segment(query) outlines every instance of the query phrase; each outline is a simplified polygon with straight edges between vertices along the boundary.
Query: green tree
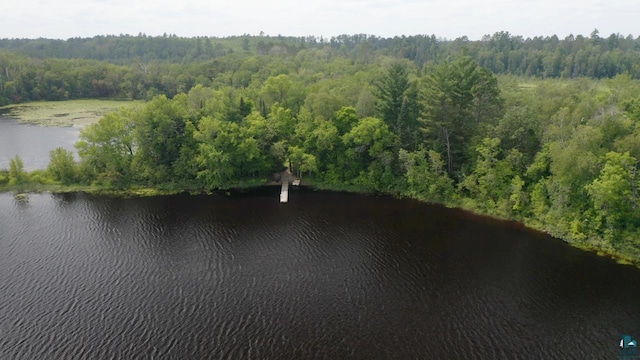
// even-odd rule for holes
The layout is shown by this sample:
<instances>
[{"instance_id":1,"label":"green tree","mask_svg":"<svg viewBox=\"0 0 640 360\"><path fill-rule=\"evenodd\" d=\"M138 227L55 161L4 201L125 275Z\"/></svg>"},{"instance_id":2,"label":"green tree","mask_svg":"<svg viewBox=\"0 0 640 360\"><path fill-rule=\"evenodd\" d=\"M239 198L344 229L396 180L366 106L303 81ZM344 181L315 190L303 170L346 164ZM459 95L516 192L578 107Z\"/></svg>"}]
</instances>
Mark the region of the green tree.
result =
<instances>
[{"instance_id":1,"label":"green tree","mask_svg":"<svg viewBox=\"0 0 640 360\"><path fill-rule=\"evenodd\" d=\"M333 122L338 131L341 136L349 132L358 122L358 117L355 108L351 107L341 107L335 114L333 118Z\"/></svg>"},{"instance_id":2,"label":"green tree","mask_svg":"<svg viewBox=\"0 0 640 360\"><path fill-rule=\"evenodd\" d=\"M603 155L603 135L601 129L593 126L580 126L574 130L572 137L568 141L562 142L553 142L549 143L550 165L551 172L555 180L559 182L562 186L566 186L571 195L571 200L575 206L579 203L585 204L586 200L584 190L584 186L593 180L597 175L601 166L601 159Z\"/></svg>"},{"instance_id":3,"label":"green tree","mask_svg":"<svg viewBox=\"0 0 640 360\"><path fill-rule=\"evenodd\" d=\"M247 117L253 110L253 103L250 99L245 101L244 97L241 96L239 101L239 105L238 105L240 116L243 118Z\"/></svg>"},{"instance_id":4,"label":"green tree","mask_svg":"<svg viewBox=\"0 0 640 360\"><path fill-rule=\"evenodd\" d=\"M194 135L197 130L195 126L191 121L187 120L185 123L184 135L181 147L180 147L178 159L173 162L172 169L174 176L174 180L186 185L193 184L197 177L198 171L197 159L199 142L195 139Z\"/></svg>"},{"instance_id":5,"label":"green tree","mask_svg":"<svg viewBox=\"0 0 640 360\"><path fill-rule=\"evenodd\" d=\"M322 118L314 118L308 110L303 109L298 117L298 123L296 126L293 144L303 149L305 153L313 155L316 159L317 170L325 174L329 165L334 164L341 151L341 140L338 130L332 121L326 120Z\"/></svg>"},{"instance_id":6,"label":"green tree","mask_svg":"<svg viewBox=\"0 0 640 360\"><path fill-rule=\"evenodd\" d=\"M128 110L121 110L120 112L107 114L96 123L88 126L80 131L80 139L75 145L81 158L80 171L87 181L96 181L101 184L124 186L132 182L131 164L135 151L138 147L134 140L134 124L132 120L132 112Z\"/></svg>"},{"instance_id":7,"label":"green tree","mask_svg":"<svg viewBox=\"0 0 640 360\"><path fill-rule=\"evenodd\" d=\"M198 131L194 135L199 142L199 147L196 159L199 169L197 176L205 187L210 189L221 188L227 188L238 178L239 164L236 155L236 151L241 141L239 125L235 123L222 121L209 117L205 117L200 120Z\"/></svg>"},{"instance_id":8,"label":"green tree","mask_svg":"<svg viewBox=\"0 0 640 360\"><path fill-rule=\"evenodd\" d=\"M357 125L352 128L351 131L343 136L343 141L347 150L344 156L346 160L344 163L348 167L347 172L352 179L358 184L367 187L378 190L388 190L395 185L395 176L393 172L393 167L396 157L392 150L393 146L396 142L395 136L381 119L369 117L360 119Z\"/></svg>"},{"instance_id":9,"label":"green tree","mask_svg":"<svg viewBox=\"0 0 640 360\"><path fill-rule=\"evenodd\" d=\"M291 110L277 104L272 107L272 108L267 120L268 131L274 139L290 141L295 131L296 125L296 120L292 114Z\"/></svg>"},{"instance_id":10,"label":"green tree","mask_svg":"<svg viewBox=\"0 0 640 360\"><path fill-rule=\"evenodd\" d=\"M10 163L9 172L9 185L20 184L27 182L27 174L24 169L24 164L20 156L16 155L15 157L11 159Z\"/></svg>"},{"instance_id":11,"label":"green tree","mask_svg":"<svg viewBox=\"0 0 640 360\"><path fill-rule=\"evenodd\" d=\"M499 118L501 109L497 83L491 73L479 67L477 63L468 57L460 57L456 61L442 63L426 76L422 89L422 97L423 111L421 119L429 147L442 151L447 159L447 169L450 174L460 172L462 168L469 160L469 155L467 151L474 137L480 139L482 135L478 131L484 123Z\"/></svg>"},{"instance_id":12,"label":"green tree","mask_svg":"<svg viewBox=\"0 0 640 360\"><path fill-rule=\"evenodd\" d=\"M498 123L493 132L497 138L500 138L502 147L506 149L518 149L525 157L528 162L532 161L540 147L540 140L541 126L540 122L536 120L530 110L525 106L513 106L506 110L504 115L499 119Z\"/></svg>"},{"instance_id":13,"label":"green tree","mask_svg":"<svg viewBox=\"0 0 640 360\"><path fill-rule=\"evenodd\" d=\"M287 102L287 98L294 86L293 81L285 74L281 74L276 76L272 76L267 79L264 84L261 91L261 95L264 99L268 106L270 107L276 103L278 103L284 106L288 105Z\"/></svg>"},{"instance_id":14,"label":"green tree","mask_svg":"<svg viewBox=\"0 0 640 360\"><path fill-rule=\"evenodd\" d=\"M188 107L188 95L182 94L171 100L162 95L155 98L134 114L134 132L137 149L134 159L135 176L140 180L155 184L162 183L174 178L172 171L174 163L180 158L180 151L185 138L186 122L189 118Z\"/></svg>"},{"instance_id":15,"label":"green tree","mask_svg":"<svg viewBox=\"0 0 640 360\"><path fill-rule=\"evenodd\" d=\"M612 235L637 224L640 219L638 212L638 187L640 187L640 178L638 174L638 160L630 156L628 152L623 154L609 151L606 155L606 161L598 177L586 186L599 220L605 227L605 231Z\"/></svg>"},{"instance_id":16,"label":"green tree","mask_svg":"<svg viewBox=\"0 0 640 360\"><path fill-rule=\"evenodd\" d=\"M511 216L513 210L521 208L523 182L517 171L516 166L521 155L518 150L514 149L505 157L501 156L500 140L496 138L485 138L482 144L477 146L478 157L473 172L465 177L461 185L469 194L474 208L479 208L489 213L504 216Z\"/></svg>"},{"instance_id":17,"label":"green tree","mask_svg":"<svg viewBox=\"0 0 640 360\"><path fill-rule=\"evenodd\" d=\"M454 199L455 189L453 185L453 181L448 175L445 168L445 164L438 151L422 149L412 152L400 148L399 156L407 181L408 189L406 190L408 195L432 202L449 203Z\"/></svg>"},{"instance_id":18,"label":"green tree","mask_svg":"<svg viewBox=\"0 0 640 360\"><path fill-rule=\"evenodd\" d=\"M49 152L50 160L48 166L48 171L54 180L58 181L65 185L68 185L76 182L78 173L77 165L72 152L63 148L59 147Z\"/></svg>"},{"instance_id":19,"label":"green tree","mask_svg":"<svg viewBox=\"0 0 640 360\"><path fill-rule=\"evenodd\" d=\"M400 63L393 63L389 68L378 80L375 84L376 88L375 94L378 99L377 107L382 119L387 125L391 131L395 133L400 141L399 146L413 149L417 144L417 140L414 136L419 125L418 121L419 111L417 97L418 97L417 88L410 82L408 72L406 66Z\"/></svg>"},{"instance_id":20,"label":"green tree","mask_svg":"<svg viewBox=\"0 0 640 360\"><path fill-rule=\"evenodd\" d=\"M295 173L297 177L301 178L304 172L312 172L317 171L317 165L316 158L314 155L306 153L302 148L295 146L291 146L289 149L289 161L291 165L291 170Z\"/></svg>"}]
</instances>

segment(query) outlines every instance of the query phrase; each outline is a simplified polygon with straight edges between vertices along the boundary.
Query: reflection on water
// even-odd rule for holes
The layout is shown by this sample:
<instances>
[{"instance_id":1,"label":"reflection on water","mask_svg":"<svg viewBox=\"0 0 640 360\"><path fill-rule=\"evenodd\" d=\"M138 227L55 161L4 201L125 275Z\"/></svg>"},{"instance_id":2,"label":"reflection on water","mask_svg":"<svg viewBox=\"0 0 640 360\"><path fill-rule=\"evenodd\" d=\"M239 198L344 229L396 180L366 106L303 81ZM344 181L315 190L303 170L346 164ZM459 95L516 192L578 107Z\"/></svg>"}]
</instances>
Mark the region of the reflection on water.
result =
<instances>
[{"instance_id":1,"label":"reflection on water","mask_svg":"<svg viewBox=\"0 0 640 360\"><path fill-rule=\"evenodd\" d=\"M276 188L233 197L213 196L172 196L135 199L120 199L73 194L58 195L30 194L27 201L17 201L11 194L0 194L0 359L87 359L138 358L197 359L239 358L282 359L315 358L475 358L479 359L554 358L613 358L621 333L639 334L640 272L572 248L565 244L514 225L475 217L464 213L404 200L329 193L292 192L289 205L278 204Z\"/></svg>"},{"instance_id":2,"label":"reflection on water","mask_svg":"<svg viewBox=\"0 0 640 360\"><path fill-rule=\"evenodd\" d=\"M48 165L49 161L49 152L58 147L62 147L76 154L74 146L75 142L78 141L79 131L79 127L44 127L33 125L23 124L19 124L17 120L9 119L0 117L0 169L8 169L11 159L18 155L22 158L25 166L25 170L45 169Z\"/></svg>"}]
</instances>

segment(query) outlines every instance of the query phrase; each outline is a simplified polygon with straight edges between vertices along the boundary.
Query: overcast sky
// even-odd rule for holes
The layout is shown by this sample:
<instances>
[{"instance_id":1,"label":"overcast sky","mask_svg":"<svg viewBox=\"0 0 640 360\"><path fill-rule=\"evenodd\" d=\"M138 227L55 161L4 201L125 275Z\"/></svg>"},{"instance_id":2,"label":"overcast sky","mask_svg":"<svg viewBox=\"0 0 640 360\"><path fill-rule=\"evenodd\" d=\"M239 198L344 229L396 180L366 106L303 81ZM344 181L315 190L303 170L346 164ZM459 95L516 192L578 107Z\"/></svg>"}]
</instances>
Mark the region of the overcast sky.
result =
<instances>
[{"instance_id":1,"label":"overcast sky","mask_svg":"<svg viewBox=\"0 0 640 360\"><path fill-rule=\"evenodd\" d=\"M596 27L604 38L615 32L636 37L640 34L640 0L378 0L281 0L275 1L261 0L6 0L0 8L0 38L50 38L91 37L95 35L144 33L150 35L175 34L179 36L213 36L218 37L246 34L257 35L262 31L268 35L281 35L301 36L312 35L330 37L334 35L364 33L386 37L423 34L452 39L466 35L472 40L480 39L483 35L503 31L526 37L556 35L562 38L570 34L588 36Z\"/></svg>"}]
</instances>

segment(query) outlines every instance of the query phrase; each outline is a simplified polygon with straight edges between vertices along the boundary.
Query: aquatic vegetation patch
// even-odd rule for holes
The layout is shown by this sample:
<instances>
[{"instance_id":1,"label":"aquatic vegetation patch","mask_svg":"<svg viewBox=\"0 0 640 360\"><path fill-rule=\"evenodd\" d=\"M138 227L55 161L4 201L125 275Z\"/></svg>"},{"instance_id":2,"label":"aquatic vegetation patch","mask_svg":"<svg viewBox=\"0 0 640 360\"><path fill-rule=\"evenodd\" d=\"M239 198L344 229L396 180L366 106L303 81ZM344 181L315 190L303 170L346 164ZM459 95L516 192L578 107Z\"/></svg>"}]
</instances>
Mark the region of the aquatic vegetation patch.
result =
<instances>
[{"instance_id":1,"label":"aquatic vegetation patch","mask_svg":"<svg viewBox=\"0 0 640 360\"><path fill-rule=\"evenodd\" d=\"M0 108L0 112L3 116L17 119L23 123L35 124L45 126L85 126L96 122L103 116L108 113L113 112L125 107L133 107L142 102L136 101L94 100L70 100L68 101L53 101L35 102L10 105Z\"/></svg>"}]
</instances>

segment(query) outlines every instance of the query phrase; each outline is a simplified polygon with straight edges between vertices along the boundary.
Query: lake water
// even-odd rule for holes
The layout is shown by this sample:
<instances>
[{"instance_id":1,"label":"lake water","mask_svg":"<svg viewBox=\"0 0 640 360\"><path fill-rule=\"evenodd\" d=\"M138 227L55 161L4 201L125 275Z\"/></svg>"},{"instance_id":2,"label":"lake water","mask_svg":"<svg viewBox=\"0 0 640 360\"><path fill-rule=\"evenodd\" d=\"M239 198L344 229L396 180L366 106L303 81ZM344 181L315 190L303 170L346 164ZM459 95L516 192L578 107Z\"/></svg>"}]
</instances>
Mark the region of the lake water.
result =
<instances>
[{"instance_id":1,"label":"lake water","mask_svg":"<svg viewBox=\"0 0 640 360\"><path fill-rule=\"evenodd\" d=\"M229 196L169 196L123 199L77 194L30 194L26 200L0 193L0 359L542 359L613 359L622 333L640 336L640 271L570 247L562 242L518 226L409 200L294 190L287 205L278 203L278 188L267 188L246 194Z\"/></svg>"},{"instance_id":2,"label":"lake water","mask_svg":"<svg viewBox=\"0 0 640 360\"><path fill-rule=\"evenodd\" d=\"M25 170L46 169L49 162L49 152L59 146L76 153L74 145L78 139L80 128L76 127L46 127L24 124L19 124L17 120L0 117L0 169L8 169L11 159L18 155L22 158L25 166Z\"/></svg>"}]
</instances>

